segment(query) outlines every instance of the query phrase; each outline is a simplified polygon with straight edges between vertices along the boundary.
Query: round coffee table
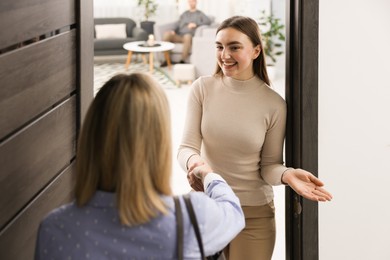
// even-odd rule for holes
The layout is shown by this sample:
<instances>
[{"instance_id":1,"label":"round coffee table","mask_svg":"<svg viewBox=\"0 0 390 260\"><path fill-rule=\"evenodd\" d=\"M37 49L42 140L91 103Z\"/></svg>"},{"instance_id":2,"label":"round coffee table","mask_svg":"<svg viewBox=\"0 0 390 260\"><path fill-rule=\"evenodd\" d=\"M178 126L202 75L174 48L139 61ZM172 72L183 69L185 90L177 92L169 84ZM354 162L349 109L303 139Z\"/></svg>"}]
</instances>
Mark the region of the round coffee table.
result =
<instances>
[{"instance_id":1,"label":"round coffee table","mask_svg":"<svg viewBox=\"0 0 390 260\"><path fill-rule=\"evenodd\" d=\"M154 53L159 52L164 52L164 55L167 62L168 68L171 69L171 62L169 52L171 50L175 47L175 44L170 42L160 41L155 41L155 44L152 46L147 46L146 42L144 41L137 41L133 42L125 43L123 46L124 49L128 50L128 54L126 63L125 68L127 69L130 64L133 52L145 53L149 53L149 68L152 73L154 69ZM143 55L144 62L146 61Z\"/></svg>"}]
</instances>

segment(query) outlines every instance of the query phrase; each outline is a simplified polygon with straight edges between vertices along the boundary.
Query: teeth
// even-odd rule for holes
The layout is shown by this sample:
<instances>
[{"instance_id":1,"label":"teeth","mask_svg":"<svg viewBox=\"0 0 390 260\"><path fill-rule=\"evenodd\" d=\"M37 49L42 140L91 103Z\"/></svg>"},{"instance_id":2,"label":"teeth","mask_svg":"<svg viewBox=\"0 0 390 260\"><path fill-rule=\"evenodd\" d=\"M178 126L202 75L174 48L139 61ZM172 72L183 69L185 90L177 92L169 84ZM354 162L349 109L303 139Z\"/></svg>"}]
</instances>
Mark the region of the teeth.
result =
<instances>
[{"instance_id":1,"label":"teeth","mask_svg":"<svg viewBox=\"0 0 390 260\"><path fill-rule=\"evenodd\" d=\"M229 66L231 66L235 64L236 63L224 63L224 65Z\"/></svg>"}]
</instances>

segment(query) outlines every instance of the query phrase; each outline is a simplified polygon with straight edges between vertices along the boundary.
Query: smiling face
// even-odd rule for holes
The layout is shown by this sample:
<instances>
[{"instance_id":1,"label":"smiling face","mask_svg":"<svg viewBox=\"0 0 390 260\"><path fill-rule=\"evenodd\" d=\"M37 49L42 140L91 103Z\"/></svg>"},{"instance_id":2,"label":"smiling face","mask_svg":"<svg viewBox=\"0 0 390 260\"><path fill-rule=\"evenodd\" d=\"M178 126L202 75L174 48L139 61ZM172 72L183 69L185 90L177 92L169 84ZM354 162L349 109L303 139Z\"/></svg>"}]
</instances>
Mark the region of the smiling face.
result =
<instances>
[{"instance_id":1,"label":"smiling face","mask_svg":"<svg viewBox=\"0 0 390 260\"><path fill-rule=\"evenodd\" d=\"M224 75L239 80L246 80L252 78L255 74L253 70L253 62L260 54L261 50L259 45L255 46L247 35L235 29L231 28L226 28L219 31L216 36L216 49L217 61Z\"/></svg>"}]
</instances>

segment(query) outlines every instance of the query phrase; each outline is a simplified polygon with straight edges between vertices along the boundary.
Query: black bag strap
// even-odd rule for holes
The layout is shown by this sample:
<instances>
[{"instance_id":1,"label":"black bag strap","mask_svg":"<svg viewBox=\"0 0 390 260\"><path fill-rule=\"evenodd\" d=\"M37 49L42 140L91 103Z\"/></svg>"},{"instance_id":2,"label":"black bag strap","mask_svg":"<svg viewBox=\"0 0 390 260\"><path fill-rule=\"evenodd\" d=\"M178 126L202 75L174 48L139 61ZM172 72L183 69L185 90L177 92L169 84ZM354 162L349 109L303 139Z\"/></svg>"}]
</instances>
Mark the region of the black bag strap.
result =
<instances>
[{"instance_id":1,"label":"black bag strap","mask_svg":"<svg viewBox=\"0 0 390 260\"><path fill-rule=\"evenodd\" d=\"M190 196L189 194L186 194L183 196L188 213L193 227L194 229L197 240L201 255L201 259L206 259L205 256L203 246L203 244L196 217L191 201Z\"/></svg>"},{"instance_id":2,"label":"black bag strap","mask_svg":"<svg viewBox=\"0 0 390 260\"><path fill-rule=\"evenodd\" d=\"M177 229L176 227L177 233L177 250L178 260L183 260L183 220L181 206L179 199L179 197L175 196L172 198L174 199L175 209L176 223Z\"/></svg>"}]
</instances>

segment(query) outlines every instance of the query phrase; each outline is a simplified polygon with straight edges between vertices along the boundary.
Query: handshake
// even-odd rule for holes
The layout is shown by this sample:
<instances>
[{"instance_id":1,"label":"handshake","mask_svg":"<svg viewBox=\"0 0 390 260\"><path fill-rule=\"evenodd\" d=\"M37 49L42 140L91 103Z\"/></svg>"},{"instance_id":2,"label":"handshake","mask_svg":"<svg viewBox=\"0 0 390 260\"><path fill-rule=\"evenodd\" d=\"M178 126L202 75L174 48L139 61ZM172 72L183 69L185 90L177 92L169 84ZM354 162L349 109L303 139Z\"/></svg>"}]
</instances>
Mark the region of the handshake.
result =
<instances>
[{"instance_id":1,"label":"handshake","mask_svg":"<svg viewBox=\"0 0 390 260\"><path fill-rule=\"evenodd\" d=\"M198 155L194 155L189 159L188 164L187 178L190 185L195 191L204 191L203 181L206 175L209 173L213 172L213 171L209 165Z\"/></svg>"}]
</instances>

